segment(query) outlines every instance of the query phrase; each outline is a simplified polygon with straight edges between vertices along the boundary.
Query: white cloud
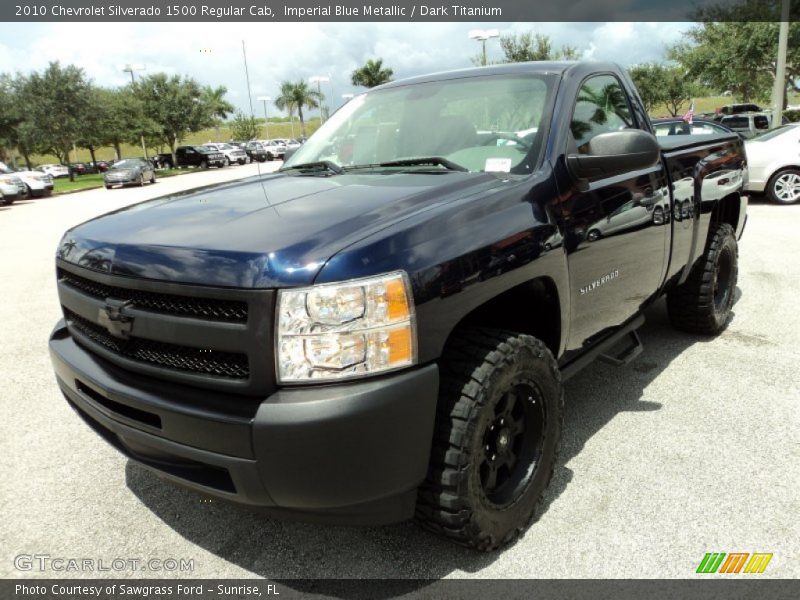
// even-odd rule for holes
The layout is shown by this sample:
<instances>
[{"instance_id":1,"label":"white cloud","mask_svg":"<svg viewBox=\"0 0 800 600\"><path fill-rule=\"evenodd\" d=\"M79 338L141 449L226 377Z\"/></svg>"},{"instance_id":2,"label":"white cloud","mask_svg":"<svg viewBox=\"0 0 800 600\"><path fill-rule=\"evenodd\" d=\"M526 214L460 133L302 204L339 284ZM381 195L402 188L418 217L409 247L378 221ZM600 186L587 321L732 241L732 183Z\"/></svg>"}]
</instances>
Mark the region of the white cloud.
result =
<instances>
[{"instance_id":1,"label":"white cloud","mask_svg":"<svg viewBox=\"0 0 800 600\"><path fill-rule=\"evenodd\" d=\"M342 93L351 92L350 72L369 58L382 57L399 78L437 71L471 66L470 59L478 54L480 46L467 38L467 31L477 27L486 28L486 23L211 23L66 23L14 25L15 31L0 31L0 72L40 70L55 60L80 66L98 84L112 86L124 85L130 76L120 70L125 63L141 63L147 66L145 73L163 72L190 75L204 84L226 86L229 90L229 99L240 108L249 110L242 55L242 39L246 42L251 84L256 115L263 110L254 98L260 95L275 96L280 82L287 79L305 79L314 74L330 75L332 81L322 89L336 106ZM624 65L663 58L665 46L676 41L688 25L683 23L509 23L491 25L505 32L532 30L550 35L556 47L566 44L576 46L585 58L617 61ZM490 59L501 57L497 40L489 40L487 49Z\"/></svg>"}]
</instances>

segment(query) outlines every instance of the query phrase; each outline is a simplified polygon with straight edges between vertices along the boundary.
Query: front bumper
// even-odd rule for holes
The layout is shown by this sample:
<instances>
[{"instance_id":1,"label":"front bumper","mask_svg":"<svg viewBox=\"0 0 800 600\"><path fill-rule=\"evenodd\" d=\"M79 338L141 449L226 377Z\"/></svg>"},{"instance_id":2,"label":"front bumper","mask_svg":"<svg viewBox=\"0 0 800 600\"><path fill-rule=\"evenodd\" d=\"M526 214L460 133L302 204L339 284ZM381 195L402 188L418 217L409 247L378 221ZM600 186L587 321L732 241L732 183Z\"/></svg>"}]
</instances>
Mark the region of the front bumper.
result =
<instances>
[{"instance_id":1,"label":"front bumper","mask_svg":"<svg viewBox=\"0 0 800 600\"><path fill-rule=\"evenodd\" d=\"M95 431L125 455L164 478L215 497L299 519L354 524L374 524L401 521L413 516L417 486L423 481L428 467L438 387L438 370L435 364L363 382L280 389L263 399L223 394L153 379L118 369L77 345L61 320L50 337L50 353L58 384L72 407Z\"/></svg>"},{"instance_id":2,"label":"front bumper","mask_svg":"<svg viewBox=\"0 0 800 600\"><path fill-rule=\"evenodd\" d=\"M117 178L111 179L105 178L104 182L106 186L129 185L134 183L138 183L138 176L134 177L132 176L125 178Z\"/></svg>"}]
</instances>

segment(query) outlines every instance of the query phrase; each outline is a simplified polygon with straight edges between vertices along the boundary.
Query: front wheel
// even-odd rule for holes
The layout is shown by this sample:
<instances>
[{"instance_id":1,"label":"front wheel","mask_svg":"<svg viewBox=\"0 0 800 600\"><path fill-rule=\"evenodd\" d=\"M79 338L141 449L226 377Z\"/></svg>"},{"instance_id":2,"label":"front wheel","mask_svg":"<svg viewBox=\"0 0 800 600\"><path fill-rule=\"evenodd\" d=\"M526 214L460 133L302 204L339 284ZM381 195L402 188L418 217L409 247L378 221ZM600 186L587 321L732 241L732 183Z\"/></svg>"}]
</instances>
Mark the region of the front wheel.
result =
<instances>
[{"instance_id":1,"label":"front wheel","mask_svg":"<svg viewBox=\"0 0 800 600\"><path fill-rule=\"evenodd\" d=\"M784 204L791 204L800 200L800 170L791 168L776 173L770 180L768 187L768 195L773 202Z\"/></svg>"},{"instance_id":2,"label":"front wheel","mask_svg":"<svg viewBox=\"0 0 800 600\"><path fill-rule=\"evenodd\" d=\"M694 333L713 335L720 333L727 326L731 316L738 276L738 248L733 227L726 223L712 223L704 253L684 283L668 292L667 297L668 314L673 325L678 329Z\"/></svg>"},{"instance_id":3,"label":"front wheel","mask_svg":"<svg viewBox=\"0 0 800 600\"><path fill-rule=\"evenodd\" d=\"M204 160L200 163L201 170L202 169L207 169L209 168L209 164L208 161Z\"/></svg>"},{"instance_id":4,"label":"front wheel","mask_svg":"<svg viewBox=\"0 0 800 600\"><path fill-rule=\"evenodd\" d=\"M430 466L426 480L419 489L416 516L422 526L463 545L485 551L491 551L511 543L532 521L538 503L552 476L560 441L563 416L563 392L557 363L544 343L532 336L501 330L475 328L456 333L446 348L441 364L440 397Z\"/></svg>"}]
</instances>

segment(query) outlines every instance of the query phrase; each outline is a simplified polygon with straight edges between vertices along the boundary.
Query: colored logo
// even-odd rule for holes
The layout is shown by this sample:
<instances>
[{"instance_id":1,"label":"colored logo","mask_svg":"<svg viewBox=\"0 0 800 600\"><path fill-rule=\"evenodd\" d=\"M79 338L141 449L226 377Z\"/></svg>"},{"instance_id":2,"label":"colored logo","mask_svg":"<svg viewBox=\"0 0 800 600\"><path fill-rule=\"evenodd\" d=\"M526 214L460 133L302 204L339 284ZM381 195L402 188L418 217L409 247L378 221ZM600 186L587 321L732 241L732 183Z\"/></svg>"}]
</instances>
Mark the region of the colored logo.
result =
<instances>
[{"instance_id":1,"label":"colored logo","mask_svg":"<svg viewBox=\"0 0 800 600\"><path fill-rule=\"evenodd\" d=\"M740 573L757 574L763 573L774 555L770 553L706 553L696 571L697 573L710 574L716 573L725 574L736 574Z\"/></svg>"}]
</instances>

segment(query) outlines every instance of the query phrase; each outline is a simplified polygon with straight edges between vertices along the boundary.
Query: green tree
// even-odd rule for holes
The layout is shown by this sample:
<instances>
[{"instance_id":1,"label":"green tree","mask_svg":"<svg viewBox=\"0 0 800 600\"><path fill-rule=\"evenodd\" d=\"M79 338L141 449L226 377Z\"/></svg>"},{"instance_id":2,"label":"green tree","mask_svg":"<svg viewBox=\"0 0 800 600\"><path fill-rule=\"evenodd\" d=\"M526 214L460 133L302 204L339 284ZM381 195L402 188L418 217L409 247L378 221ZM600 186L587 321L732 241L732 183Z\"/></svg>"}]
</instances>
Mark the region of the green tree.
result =
<instances>
[{"instance_id":1,"label":"green tree","mask_svg":"<svg viewBox=\"0 0 800 600\"><path fill-rule=\"evenodd\" d=\"M769 99L776 75L776 60L777 53L780 3L769 0L745 0L737 5L720 4L698 10L693 17L700 23L684 34L685 39L669 49L668 56L680 64L691 78L705 86L720 91L730 90L741 101L765 101ZM786 71L787 76L784 97L785 107L789 90L800 90L800 22L790 22ZM800 11L800 0L792 0L792 10L795 15Z\"/></svg>"},{"instance_id":2,"label":"green tree","mask_svg":"<svg viewBox=\"0 0 800 600\"><path fill-rule=\"evenodd\" d=\"M25 75L18 75L13 78L9 75L3 75L0 79L0 145L11 149L15 148L22 155L28 169L32 168L30 157L33 152L42 151L41 132L32 121L30 111L25 110L27 100L26 96L29 92L28 79Z\"/></svg>"},{"instance_id":3,"label":"green tree","mask_svg":"<svg viewBox=\"0 0 800 600\"><path fill-rule=\"evenodd\" d=\"M234 112L234 106L224 98L228 91L225 86L219 86L215 88L211 86L205 86L202 91L202 101L206 104L210 115L213 119L224 120L228 117L228 115Z\"/></svg>"},{"instance_id":4,"label":"green tree","mask_svg":"<svg viewBox=\"0 0 800 600\"><path fill-rule=\"evenodd\" d=\"M233 119L230 123L230 130L232 139L237 140L248 141L258 137L259 129L254 117L245 115L241 111L237 111Z\"/></svg>"},{"instance_id":5,"label":"green tree","mask_svg":"<svg viewBox=\"0 0 800 600\"><path fill-rule=\"evenodd\" d=\"M57 62L52 62L43 73L33 73L28 77L21 80L18 100L25 109L27 123L20 134L21 142L32 150L55 154L62 163L67 163L70 149L80 139L91 104L92 92L90 83L86 78L82 69L71 65L63 67Z\"/></svg>"},{"instance_id":6,"label":"green tree","mask_svg":"<svg viewBox=\"0 0 800 600\"><path fill-rule=\"evenodd\" d=\"M574 47L565 45L557 50L553 49L552 41L549 36L528 31L500 36L500 46L504 56L502 62L506 63L536 61L559 60L575 60L580 58L580 52ZM474 64L480 64L482 59L473 59Z\"/></svg>"},{"instance_id":7,"label":"green tree","mask_svg":"<svg viewBox=\"0 0 800 600\"><path fill-rule=\"evenodd\" d=\"M101 137L102 145L112 146L118 158L122 158L121 145L126 142L139 146L143 134L147 140L155 138L159 128L156 123L146 115L142 101L136 96L131 86L117 89L98 89L99 100L103 106L101 128Z\"/></svg>"},{"instance_id":8,"label":"green tree","mask_svg":"<svg viewBox=\"0 0 800 600\"><path fill-rule=\"evenodd\" d=\"M361 67L353 71L351 75L351 81L353 85L370 88L392 81L393 71L391 68L383 66L383 60L379 58L374 60L370 59Z\"/></svg>"},{"instance_id":9,"label":"green tree","mask_svg":"<svg viewBox=\"0 0 800 600\"><path fill-rule=\"evenodd\" d=\"M697 95L697 87L687 75L683 68L676 66L665 68L664 76L663 101L672 116L677 116L681 110L683 105L689 103L694 96Z\"/></svg>"},{"instance_id":10,"label":"green tree","mask_svg":"<svg viewBox=\"0 0 800 600\"><path fill-rule=\"evenodd\" d=\"M645 109L648 113L652 113L656 107L664 103L665 99L664 91L666 83L666 67L658 63L646 63L633 66L629 69L629 73L638 91Z\"/></svg>"},{"instance_id":11,"label":"green tree","mask_svg":"<svg viewBox=\"0 0 800 600\"><path fill-rule=\"evenodd\" d=\"M193 79L188 77L170 76L163 73L156 73L141 79L132 85L134 94L141 103L144 113L153 123L153 129L145 135L146 139L169 146L172 153L188 133L199 131L213 124L214 120L209 104L205 102L202 87Z\"/></svg>"},{"instance_id":12,"label":"green tree","mask_svg":"<svg viewBox=\"0 0 800 600\"><path fill-rule=\"evenodd\" d=\"M0 158L5 159L6 152L16 146L16 130L22 119L17 107L17 101L13 78L6 74L0 74Z\"/></svg>"},{"instance_id":13,"label":"green tree","mask_svg":"<svg viewBox=\"0 0 800 600\"><path fill-rule=\"evenodd\" d=\"M281 84L281 88L280 95L276 98L275 103L276 107L281 110L296 110L301 124L302 135L306 137L306 132L303 113L303 108L313 109L318 107L320 102L324 99L324 95L315 90L311 89L305 81L301 80L295 83L286 81Z\"/></svg>"}]
</instances>

